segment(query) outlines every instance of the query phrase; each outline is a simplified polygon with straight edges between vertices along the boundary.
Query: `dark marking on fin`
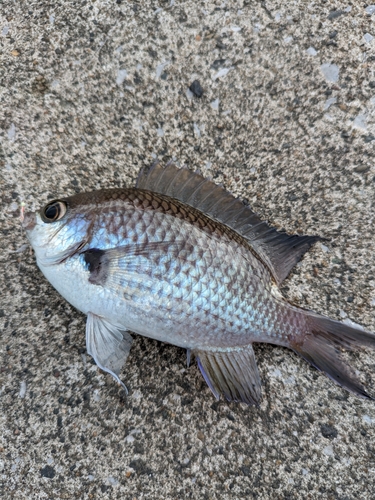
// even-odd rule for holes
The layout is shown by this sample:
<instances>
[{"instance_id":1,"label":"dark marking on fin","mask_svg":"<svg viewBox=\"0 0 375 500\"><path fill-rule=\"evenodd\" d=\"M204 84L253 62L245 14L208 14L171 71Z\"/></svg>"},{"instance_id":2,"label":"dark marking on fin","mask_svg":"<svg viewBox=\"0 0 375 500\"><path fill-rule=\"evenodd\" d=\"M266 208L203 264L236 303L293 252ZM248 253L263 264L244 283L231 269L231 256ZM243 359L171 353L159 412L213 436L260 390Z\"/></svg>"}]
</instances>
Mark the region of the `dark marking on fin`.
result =
<instances>
[{"instance_id":1,"label":"dark marking on fin","mask_svg":"<svg viewBox=\"0 0 375 500\"><path fill-rule=\"evenodd\" d=\"M108 260L105 258L106 251L99 249L94 248L83 252L84 259L87 266L87 268L90 273L89 282L93 284L100 285L104 285L107 275Z\"/></svg>"},{"instance_id":2,"label":"dark marking on fin","mask_svg":"<svg viewBox=\"0 0 375 500\"><path fill-rule=\"evenodd\" d=\"M199 210L210 217L228 226L246 239L270 270L275 280L279 284L284 280L301 257L315 242L324 239L317 236L311 236L289 235L284 232L279 232L260 219L248 206L221 187L197 173L193 172L186 168L179 168L173 163L169 163L165 166L155 161L152 166L141 170L135 187L168 196Z\"/></svg>"},{"instance_id":3,"label":"dark marking on fin","mask_svg":"<svg viewBox=\"0 0 375 500\"><path fill-rule=\"evenodd\" d=\"M221 393L229 401L237 401L246 403L250 405L258 405L261 398L261 383L253 349L251 343L250 345L234 348L230 350L193 350L199 364L198 365L206 382L218 400Z\"/></svg>"}]
</instances>

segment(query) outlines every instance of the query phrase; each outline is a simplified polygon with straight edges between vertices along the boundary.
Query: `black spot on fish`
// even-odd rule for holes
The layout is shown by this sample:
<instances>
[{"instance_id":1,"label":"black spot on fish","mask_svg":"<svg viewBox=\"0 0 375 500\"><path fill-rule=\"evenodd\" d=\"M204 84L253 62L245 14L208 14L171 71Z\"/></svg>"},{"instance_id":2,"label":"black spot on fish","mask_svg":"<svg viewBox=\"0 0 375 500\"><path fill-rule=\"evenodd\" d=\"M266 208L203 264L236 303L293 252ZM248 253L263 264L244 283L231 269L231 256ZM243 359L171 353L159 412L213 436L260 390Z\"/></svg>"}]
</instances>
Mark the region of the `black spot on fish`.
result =
<instances>
[{"instance_id":1,"label":"black spot on fish","mask_svg":"<svg viewBox=\"0 0 375 500\"><path fill-rule=\"evenodd\" d=\"M93 284L99 285L103 285L105 282L107 277L108 261L106 257L106 251L94 248L88 250L83 253L84 258L87 268L90 273L89 282Z\"/></svg>"}]
</instances>

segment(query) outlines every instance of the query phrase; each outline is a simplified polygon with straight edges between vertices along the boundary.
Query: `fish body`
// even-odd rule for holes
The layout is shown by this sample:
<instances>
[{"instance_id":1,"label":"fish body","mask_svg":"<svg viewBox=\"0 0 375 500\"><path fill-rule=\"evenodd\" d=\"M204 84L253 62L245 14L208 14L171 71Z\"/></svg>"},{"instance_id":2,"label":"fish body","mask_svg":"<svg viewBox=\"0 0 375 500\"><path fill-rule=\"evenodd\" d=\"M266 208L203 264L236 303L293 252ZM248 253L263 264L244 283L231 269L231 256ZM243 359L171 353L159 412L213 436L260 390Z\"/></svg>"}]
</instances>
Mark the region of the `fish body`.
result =
<instances>
[{"instance_id":1,"label":"fish body","mask_svg":"<svg viewBox=\"0 0 375 500\"><path fill-rule=\"evenodd\" d=\"M101 368L110 373L120 382L119 374L129 353L132 340L129 331L185 348L196 356L202 374L216 397L222 394L229 400L258 404L261 394L261 384L252 347L253 342L266 342L291 348L347 389L363 397L370 397L340 359L338 347L352 348L358 345L375 346L375 336L294 306L283 298L278 287L302 254L319 238L307 236L290 236L272 229L248 208L225 191L199 175L172 165L164 167L158 164L152 168L142 171L135 188L112 189L80 194L50 202L38 213L27 213L23 224L36 255L38 265L45 276L63 297L87 316L86 337L87 349Z\"/></svg>"},{"instance_id":2,"label":"fish body","mask_svg":"<svg viewBox=\"0 0 375 500\"><path fill-rule=\"evenodd\" d=\"M132 189L100 191L99 211L83 204L80 196L72 197L68 202L71 208L78 200L83 220L91 222L67 225L60 230L59 240L84 242L79 251L62 262L55 262L55 250L50 254L52 248L48 245L46 255L37 256L38 265L48 280L72 305L86 314L94 310L97 315L109 318L134 332L191 349L213 345L220 347L247 345L250 341L267 342L276 324L281 322L275 310L282 307L272 295L272 277L267 267L250 251L250 247L232 231L222 231L219 224L198 213L191 212L186 220L170 214L173 207L177 213L182 207L153 193ZM99 274L94 261L107 251L113 257ZM91 260L87 263L87 254L93 248ZM149 202L148 209L143 207L145 201ZM107 228L104 237L101 228Z\"/></svg>"}]
</instances>

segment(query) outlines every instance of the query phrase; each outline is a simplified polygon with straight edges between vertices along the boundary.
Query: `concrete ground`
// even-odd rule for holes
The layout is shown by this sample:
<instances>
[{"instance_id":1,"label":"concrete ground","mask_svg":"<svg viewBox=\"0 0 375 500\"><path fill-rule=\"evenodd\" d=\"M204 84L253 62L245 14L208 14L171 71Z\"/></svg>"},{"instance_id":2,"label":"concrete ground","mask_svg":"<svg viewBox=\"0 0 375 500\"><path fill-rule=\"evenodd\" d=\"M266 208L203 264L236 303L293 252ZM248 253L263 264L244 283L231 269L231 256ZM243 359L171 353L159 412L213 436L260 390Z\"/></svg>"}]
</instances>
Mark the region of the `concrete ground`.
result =
<instances>
[{"instance_id":1,"label":"concrete ground","mask_svg":"<svg viewBox=\"0 0 375 500\"><path fill-rule=\"evenodd\" d=\"M3 0L0 6L0 95L1 293L0 456L1 498L8 499L258 499L373 499L375 488L375 404L349 395L288 350L261 344L255 349L263 382L263 399L260 409L215 400L194 365L187 369L183 350L137 336L122 377L131 391L126 398L111 377L99 372L85 350L85 318L64 301L42 276L30 251L13 253L27 242L19 224L21 201L30 210L42 206L49 198L104 187L133 185L140 167L156 158L175 159L210 176L249 203L263 217L279 228L328 237L329 241L312 248L285 283L283 293L295 303L342 320L350 319L375 332L374 151L375 133L375 7L362 2L249 1L245 0L147 0L19 1ZM366 351L347 355L371 393L375 382L375 352ZM204 92L200 98L187 89L197 79Z\"/></svg>"}]
</instances>

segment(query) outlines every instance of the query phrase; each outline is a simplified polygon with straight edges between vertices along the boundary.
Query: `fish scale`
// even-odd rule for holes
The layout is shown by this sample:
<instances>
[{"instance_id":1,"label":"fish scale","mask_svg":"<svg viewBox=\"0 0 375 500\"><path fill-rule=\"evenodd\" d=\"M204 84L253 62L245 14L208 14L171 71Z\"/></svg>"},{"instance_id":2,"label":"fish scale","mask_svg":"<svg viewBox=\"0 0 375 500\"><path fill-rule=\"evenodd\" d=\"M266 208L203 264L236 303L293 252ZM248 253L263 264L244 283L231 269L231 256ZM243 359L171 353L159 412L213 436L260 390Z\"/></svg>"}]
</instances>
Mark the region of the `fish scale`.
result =
<instances>
[{"instance_id":1,"label":"fish scale","mask_svg":"<svg viewBox=\"0 0 375 500\"><path fill-rule=\"evenodd\" d=\"M363 345L375 347L375 334L349 326L295 306L282 297L279 286L302 255L320 237L288 235L271 228L247 207L224 190L197 174L170 164L165 167L157 164L142 171L135 188L101 190L52 201L37 213L26 213L23 224L36 255L38 265L52 285L73 305L87 315L86 336L87 352L93 356L98 366L109 373L122 384L119 375L129 353L132 341L130 331L179 346L194 354L204 378L215 396L251 404L260 404L261 384L252 345L256 342L271 343L290 348L346 389L362 397L371 398L350 370L340 358L340 347L351 349Z\"/></svg>"},{"instance_id":2,"label":"fish scale","mask_svg":"<svg viewBox=\"0 0 375 500\"><path fill-rule=\"evenodd\" d=\"M175 264L181 261L180 265L175 265L172 274L162 263L166 255L156 255L152 264L154 281L163 289L168 282L173 286L173 290L168 298L172 300L183 293L185 303L199 304L199 289L206 289L210 291L210 296L206 302L212 305L210 312L224 322L226 317L230 317L227 322L236 322L236 328L245 328L249 323L249 306L252 295L257 297L257 289L251 290L253 283L249 276L248 267L231 266L223 267L227 250L215 245L211 253L206 251L204 261L200 249L208 247L213 240L204 233L198 233L198 237L193 237L194 233L185 236L182 244L191 244L194 248L198 248L197 254L184 255L181 248L178 254L165 261L167 263L175 262ZM143 244L163 240L173 243L178 236L181 240L181 226L174 227L175 219L165 221L165 215L158 212L147 213L142 220L144 212L128 209L122 216L119 226L99 218L98 227L107 226L109 230L107 247L110 248L117 245L130 243ZM247 263L253 267L258 266L258 275L267 274L270 282L270 275L258 263L257 259L251 256L252 263ZM109 221L113 219L120 208L113 206L113 215L110 211L105 214ZM231 291L222 297L226 290L220 286L224 282L231 283ZM143 263L137 264L137 256L131 261L131 266L141 268ZM134 198L135 206L141 205L141 200ZM99 244L98 238L93 238L91 245ZM120 284L132 288L132 284L124 282ZM149 289L149 293L158 293L158 289ZM222 308L214 307L221 302ZM165 203L164 208L168 211L168 207ZM233 281L233 275L238 279ZM197 283L192 283L195 277ZM127 228L126 232L120 229ZM136 281L133 286L138 286ZM242 288L243 294L239 295ZM157 305L162 308L162 303ZM231 331L224 334L230 335ZM217 328L215 324L211 327ZM185 279L180 278L185 275Z\"/></svg>"},{"instance_id":3,"label":"fish scale","mask_svg":"<svg viewBox=\"0 0 375 500\"><path fill-rule=\"evenodd\" d=\"M144 294L136 296L135 302L141 302L145 299L150 303L149 293L168 301L158 301L154 299L153 308L159 308L164 309L166 303L174 303L174 313L179 322L183 321L181 310L176 311L175 300L182 300L189 308L184 312L188 316L192 316L193 311L199 316L202 310L200 306L202 289L208 291L206 299L206 310L212 318L218 318L219 323L211 322L209 328L213 330L217 338L222 324L226 324L222 335L227 337L236 335L240 329L246 329L251 321L249 314L251 310L251 301L256 299L259 295L254 285L254 281L250 278L247 267L240 262L227 262L226 266L222 265L228 260L226 247L221 248L216 242L204 234L198 233L198 239L193 231L184 238L183 246L191 245L192 248L205 246L206 250L203 255L199 252L186 253L180 246L177 252L172 254L155 254L149 258L149 264L152 270L152 286L148 289L144 290ZM148 244L161 238L173 244L176 240L177 236L181 237L181 230L175 230L172 223L160 234L152 229L153 225L159 225L157 214L154 214L154 219L146 232L142 234L139 241L132 241L137 244ZM130 275L142 267L144 256L134 256L129 264L129 270L124 263L124 269ZM120 283L120 292L127 289L130 294L133 288L137 288L139 280L131 281L130 277ZM199 325L200 318L195 316L186 327L188 331ZM132 221L123 221L124 225L135 227L132 222L139 219L138 215L131 217ZM122 243L128 243L129 235L122 235ZM232 332L227 326L232 323L236 329ZM257 323L262 324L261 316ZM169 293L160 293L168 289ZM255 266L257 259L252 259ZM227 284L231 285L229 291ZM189 334L185 331L184 336Z\"/></svg>"}]
</instances>

